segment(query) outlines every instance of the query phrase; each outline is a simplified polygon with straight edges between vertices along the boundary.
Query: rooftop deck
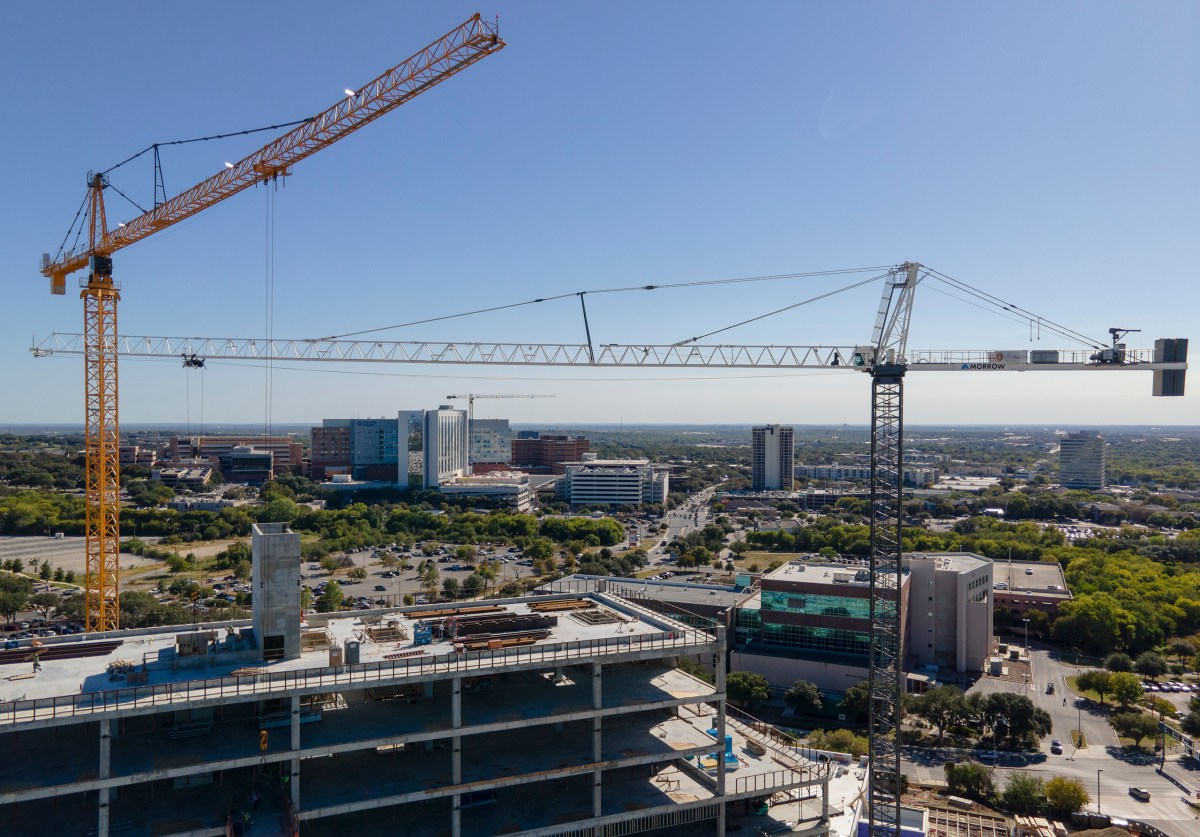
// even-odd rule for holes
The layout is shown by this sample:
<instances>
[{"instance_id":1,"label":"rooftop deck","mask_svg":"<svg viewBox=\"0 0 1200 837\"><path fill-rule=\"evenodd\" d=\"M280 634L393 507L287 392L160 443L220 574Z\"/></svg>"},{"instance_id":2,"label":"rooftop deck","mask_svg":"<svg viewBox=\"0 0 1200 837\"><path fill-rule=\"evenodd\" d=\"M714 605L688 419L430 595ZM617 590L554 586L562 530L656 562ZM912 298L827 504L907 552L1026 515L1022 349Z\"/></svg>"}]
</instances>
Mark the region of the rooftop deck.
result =
<instances>
[{"instance_id":1,"label":"rooftop deck","mask_svg":"<svg viewBox=\"0 0 1200 837\"><path fill-rule=\"evenodd\" d=\"M177 636L194 632L191 626L163 631L144 630L46 640L47 649L121 638L122 644L103 655L65 659L47 659L36 674L17 663L0 669L0 725L71 719L111 712L159 711L165 704L209 704L225 700L282 693L303 695L412 679L433 679L455 674L560 664L606 656L675 653L712 646L712 638L628 601L592 594L586 597L614 620L590 624L563 611L547 636L522 646L470 651L452 638L437 638L429 645L415 646L417 622L428 621L428 613L447 609L433 606L340 614L315 619L305 629L326 630L331 645L341 648L348 639L361 641L359 664L331 666L328 649L305 651L297 658L269 663L249 662L239 655L216 653L205 658L203 668L182 667L175 651ZM145 667L146 685L131 686L109 676L108 665L120 659ZM397 623L407 638L396 642L375 642L369 637L365 620ZM529 599L490 602L512 617L536 615ZM543 597L540 601L582 597Z\"/></svg>"}]
</instances>

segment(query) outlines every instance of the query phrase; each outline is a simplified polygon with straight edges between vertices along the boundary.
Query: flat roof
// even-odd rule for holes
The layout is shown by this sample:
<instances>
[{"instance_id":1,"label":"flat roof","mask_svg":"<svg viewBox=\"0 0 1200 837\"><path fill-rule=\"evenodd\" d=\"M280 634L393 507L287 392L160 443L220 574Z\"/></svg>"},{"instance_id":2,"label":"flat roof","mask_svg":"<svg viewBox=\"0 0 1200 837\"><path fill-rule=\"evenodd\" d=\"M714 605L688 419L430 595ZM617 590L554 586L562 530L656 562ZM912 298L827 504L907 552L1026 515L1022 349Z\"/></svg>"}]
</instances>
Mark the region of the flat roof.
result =
<instances>
[{"instance_id":1,"label":"flat roof","mask_svg":"<svg viewBox=\"0 0 1200 837\"><path fill-rule=\"evenodd\" d=\"M1056 562L1029 561L1012 561L998 560L993 562L993 585L1006 584L1008 592L1029 592L1066 594L1067 588L1061 565Z\"/></svg>"},{"instance_id":2,"label":"flat roof","mask_svg":"<svg viewBox=\"0 0 1200 837\"><path fill-rule=\"evenodd\" d=\"M812 562L796 560L785 563L762 578L775 581L785 581L799 583L826 584L843 584L856 587L868 587L870 583L869 567L867 561L851 563ZM910 572L905 568L901 573L906 577Z\"/></svg>"},{"instance_id":3,"label":"flat roof","mask_svg":"<svg viewBox=\"0 0 1200 837\"><path fill-rule=\"evenodd\" d=\"M600 620L584 621L567 611L545 614L559 617L547 636L529 644L500 651L483 651L485 667L496 668L539 660L567 660L635 652L643 648L710 645L712 637L631 602L592 592L506 600L488 600L313 616L301 631L327 631L332 645L342 647L347 640L360 640L360 664L339 669L354 672L354 681L387 680L461 670L481 664L453 640L438 638L429 645L414 646L416 623L447 618L430 614L474 607L496 607L495 616L527 616L539 613L536 606L558 599L590 599L595 605L586 612L602 615ZM194 633L193 625L44 638L40 673L32 672L30 641L22 641L30 660L0 666L0 725L61 714L25 704L50 699L68 715L79 710L79 695L96 697L113 691L134 692L126 680L109 678L109 664L121 661L147 667L148 687L138 687L149 703L154 696L157 704L273 692L298 687L309 670L330 670L328 646L301 653L297 658L268 662L248 658L245 653L218 652L195 658L205 664L192 668L175 655L176 637ZM376 642L365 632L368 627L395 621L408 638L398 641ZM79 650L118 639L121 644L92 656L54 659L51 650L66 647ZM126 708L105 697L102 703L91 697L82 702L88 712ZM225 623L201 626L223 640ZM234 670L258 669L258 675L234 678ZM341 683L337 674L325 680L336 689ZM131 706L142 700L129 694Z\"/></svg>"},{"instance_id":4,"label":"flat roof","mask_svg":"<svg viewBox=\"0 0 1200 837\"><path fill-rule=\"evenodd\" d=\"M906 553L905 557L914 560L932 560L937 562L938 568L961 573L976 570L995 562L983 556L968 552L923 552L919 553Z\"/></svg>"},{"instance_id":5,"label":"flat roof","mask_svg":"<svg viewBox=\"0 0 1200 837\"><path fill-rule=\"evenodd\" d=\"M621 594L621 588L634 589L638 594L651 599L674 602L713 605L719 607L730 607L738 605L751 594L752 590L722 585L712 585L669 580L653 580L645 578L614 578L606 578L609 589L617 595ZM601 578L597 576L578 575L568 578L586 579Z\"/></svg>"}]
</instances>

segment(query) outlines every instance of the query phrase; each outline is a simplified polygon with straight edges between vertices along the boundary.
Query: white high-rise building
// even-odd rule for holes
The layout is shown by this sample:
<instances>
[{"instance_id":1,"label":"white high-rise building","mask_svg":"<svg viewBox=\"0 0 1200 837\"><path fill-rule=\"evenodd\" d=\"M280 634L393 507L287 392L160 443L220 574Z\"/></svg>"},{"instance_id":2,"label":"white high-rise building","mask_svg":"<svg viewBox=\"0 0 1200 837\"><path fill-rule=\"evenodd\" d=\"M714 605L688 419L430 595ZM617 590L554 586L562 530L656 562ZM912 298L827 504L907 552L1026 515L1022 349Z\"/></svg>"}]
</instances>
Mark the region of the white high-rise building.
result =
<instances>
[{"instance_id":1,"label":"white high-rise building","mask_svg":"<svg viewBox=\"0 0 1200 837\"><path fill-rule=\"evenodd\" d=\"M508 419L476 419L471 422L470 431L470 464L506 464L511 462L512 450L512 436Z\"/></svg>"},{"instance_id":2,"label":"white high-rise building","mask_svg":"<svg viewBox=\"0 0 1200 837\"><path fill-rule=\"evenodd\" d=\"M1089 431L1081 431L1067 434L1060 442L1060 482L1064 487L1096 490L1105 486L1106 474L1106 441L1096 433Z\"/></svg>"},{"instance_id":3,"label":"white high-rise building","mask_svg":"<svg viewBox=\"0 0 1200 837\"><path fill-rule=\"evenodd\" d=\"M423 489L436 488L443 482L469 474L468 453L468 411L454 409L446 404L437 409L425 411L423 434Z\"/></svg>"},{"instance_id":4,"label":"white high-rise building","mask_svg":"<svg viewBox=\"0 0 1200 837\"><path fill-rule=\"evenodd\" d=\"M769 490L792 490L794 485L793 467L794 453L793 428L789 426L768 425L752 427L752 490L758 491Z\"/></svg>"}]
</instances>

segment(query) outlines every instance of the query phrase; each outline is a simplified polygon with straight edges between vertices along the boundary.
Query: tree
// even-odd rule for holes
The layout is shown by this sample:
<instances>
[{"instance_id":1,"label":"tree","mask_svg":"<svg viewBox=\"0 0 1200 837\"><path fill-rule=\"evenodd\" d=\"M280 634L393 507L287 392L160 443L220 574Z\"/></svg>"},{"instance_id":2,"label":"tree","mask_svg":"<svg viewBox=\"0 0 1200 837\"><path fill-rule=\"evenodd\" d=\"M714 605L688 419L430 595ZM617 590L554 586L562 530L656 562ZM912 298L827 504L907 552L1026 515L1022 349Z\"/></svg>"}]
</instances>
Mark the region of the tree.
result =
<instances>
[{"instance_id":1,"label":"tree","mask_svg":"<svg viewBox=\"0 0 1200 837\"><path fill-rule=\"evenodd\" d=\"M1008 782L1003 793L1003 802L1016 813L1031 815L1040 811L1045 802L1045 783L1043 779L1023 771L1013 771L1009 776Z\"/></svg>"},{"instance_id":2,"label":"tree","mask_svg":"<svg viewBox=\"0 0 1200 837\"><path fill-rule=\"evenodd\" d=\"M752 672L741 671L730 673L726 679L726 691L729 700L747 709L753 709L765 702L769 697L769 683L766 678L759 674Z\"/></svg>"},{"instance_id":3,"label":"tree","mask_svg":"<svg viewBox=\"0 0 1200 837\"><path fill-rule=\"evenodd\" d=\"M1186 639L1175 639L1169 644L1170 652L1175 655L1179 663L1183 665L1186 659L1191 657L1196 653L1196 649L1192 642Z\"/></svg>"},{"instance_id":4,"label":"tree","mask_svg":"<svg viewBox=\"0 0 1200 837\"><path fill-rule=\"evenodd\" d=\"M949 791L953 794L965 796L981 801L986 800L993 794L994 790L990 771L984 765L974 762L954 763L949 761L944 768Z\"/></svg>"},{"instance_id":5,"label":"tree","mask_svg":"<svg viewBox=\"0 0 1200 837\"><path fill-rule=\"evenodd\" d=\"M1107 657L1104 662L1104 668L1111 672L1128 672L1133 671L1134 662L1130 655L1124 652L1115 652Z\"/></svg>"},{"instance_id":6,"label":"tree","mask_svg":"<svg viewBox=\"0 0 1200 837\"><path fill-rule=\"evenodd\" d=\"M1156 679L1167 671L1168 666L1166 660L1161 653L1150 651L1146 651L1137 657L1134 664L1134 670L1143 675L1152 679Z\"/></svg>"},{"instance_id":7,"label":"tree","mask_svg":"<svg viewBox=\"0 0 1200 837\"><path fill-rule=\"evenodd\" d=\"M943 742L945 727L958 721L966 711L962 691L955 686L945 685L935 687L914 699L913 712L936 726L938 730L938 744Z\"/></svg>"},{"instance_id":8,"label":"tree","mask_svg":"<svg viewBox=\"0 0 1200 837\"><path fill-rule=\"evenodd\" d=\"M172 554L166 558L166 562L168 570L171 574L178 574L187 571L188 567L188 561L182 556Z\"/></svg>"},{"instance_id":9,"label":"tree","mask_svg":"<svg viewBox=\"0 0 1200 837\"><path fill-rule=\"evenodd\" d=\"M822 692L815 684L804 680L797 680L789 688L785 694L785 703L795 714L811 714L819 712L824 704Z\"/></svg>"},{"instance_id":10,"label":"tree","mask_svg":"<svg viewBox=\"0 0 1200 837\"><path fill-rule=\"evenodd\" d=\"M1154 694L1146 694L1142 699L1141 703L1148 709L1161 717L1175 717L1178 713L1178 711L1173 703L1169 700Z\"/></svg>"},{"instance_id":11,"label":"tree","mask_svg":"<svg viewBox=\"0 0 1200 837\"><path fill-rule=\"evenodd\" d=\"M312 606L313 597L312 590L306 586L301 588L300 599L302 612L307 612Z\"/></svg>"},{"instance_id":12,"label":"tree","mask_svg":"<svg viewBox=\"0 0 1200 837\"><path fill-rule=\"evenodd\" d=\"M478 558L478 553L475 547L470 545L463 545L456 548L455 556L459 562L468 566L474 566Z\"/></svg>"},{"instance_id":13,"label":"tree","mask_svg":"<svg viewBox=\"0 0 1200 837\"><path fill-rule=\"evenodd\" d=\"M28 605L42 614L43 619L50 620L52 611L56 610L61 601L61 597L56 594L48 592L34 594L29 600Z\"/></svg>"},{"instance_id":14,"label":"tree","mask_svg":"<svg viewBox=\"0 0 1200 837\"><path fill-rule=\"evenodd\" d=\"M332 556L325 556L319 562L322 569L326 571L331 576L337 572L340 568L340 564L336 558Z\"/></svg>"},{"instance_id":15,"label":"tree","mask_svg":"<svg viewBox=\"0 0 1200 837\"><path fill-rule=\"evenodd\" d=\"M807 741L808 745L815 749L841 753L848 753L856 759L868 752L869 743L866 737L858 735L847 729L838 729L826 731L818 729L809 734Z\"/></svg>"},{"instance_id":16,"label":"tree","mask_svg":"<svg viewBox=\"0 0 1200 837\"><path fill-rule=\"evenodd\" d=\"M452 577L448 577L443 580L442 585L443 595L450 600L454 600L458 598L460 594L460 584L457 578Z\"/></svg>"},{"instance_id":17,"label":"tree","mask_svg":"<svg viewBox=\"0 0 1200 837\"><path fill-rule=\"evenodd\" d=\"M462 595L467 598L473 598L479 595L483 590L485 586L484 579L476 573L472 573L462 582L461 591Z\"/></svg>"},{"instance_id":18,"label":"tree","mask_svg":"<svg viewBox=\"0 0 1200 837\"><path fill-rule=\"evenodd\" d=\"M0 613L4 614L10 622L14 620L17 613L25 608L34 586L32 580L18 575L0 575Z\"/></svg>"},{"instance_id":19,"label":"tree","mask_svg":"<svg viewBox=\"0 0 1200 837\"><path fill-rule=\"evenodd\" d=\"M364 568L360 567L356 567L348 571L347 576L354 581L362 581L366 579L368 574Z\"/></svg>"},{"instance_id":20,"label":"tree","mask_svg":"<svg viewBox=\"0 0 1200 837\"><path fill-rule=\"evenodd\" d=\"M994 735L1003 732L1003 736L1011 744L1032 737L1041 737L1049 734L1052 729L1052 722L1048 713L1036 707L1030 699L1024 695L1005 692L988 694L983 703L983 717L992 725Z\"/></svg>"},{"instance_id":21,"label":"tree","mask_svg":"<svg viewBox=\"0 0 1200 837\"><path fill-rule=\"evenodd\" d=\"M1075 812L1083 809L1091 799L1080 780L1061 776L1056 776L1048 781L1045 786L1045 794L1048 806L1058 816L1066 817Z\"/></svg>"},{"instance_id":22,"label":"tree","mask_svg":"<svg viewBox=\"0 0 1200 837\"><path fill-rule=\"evenodd\" d=\"M344 598L343 592L339 583L335 581L328 582L325 592L317 599L317 610L322 613L335 612L339 610Z\"/></svg>"},{"instance_id":23,"label":"tree","mask_svg":"<svg viewBox=\"0 0 1200 837\"><path fill-rule=\"evenodd\" d=\"M1105 702L1106 695L1111 693L1111 686L1112 672L1097 669L1083 672L1077 676L1076 681L1078 687L1086 691L1094 691L1100 696L1101 704Z\"/></svg>"},{"instance_id":24,"label":"tree","mask_svg":"<svg viewBox=\"0 0 1200 837\"><path fill-rule=\"evenodd\" d=\"M244 581L250 579L252 572L252 565L250 561L244 559L237 561L233 568L233 574L237 580Z\"/></svg>"},{"instance_id":25,"label":"tree","mask_svg":"<svg viewBox=\"0 0 1200 837\"><path fill-rule=\"evenodd\" d=\"M1111 717L1110 723L1121 737L1133 739L1135 747L1140 747L1141 741L1147 737L1152 737L1156 735L1158 730L1158 723L1152 716L1136 711L1117 713Z\"/></svg>"},{"instance_id":26,"label":"tree","mask_svg":"<svg viewBox=\"0 0 1200 837\"><path fill-rule=\"evenodd\" d=\"M43 561L38 572L39 578L44 581L50 581L53 571L49 562L47 561Z\"/></svg>"},{"instance_id":27,"label":"tree","mask_svg":"<svg viewBox=\"0 0 1200 837\"><path fill-rule=\"evenodd\" d=\"M425 569L421 572L420 585L430 599L435 598L440 585L440 573L436 564L431 561L427 563Z\"/></svg>"},{"instance_id":28,"label":"tree","mask_svg":"<svg viewBox=\"0 0 1200 837\"><path fill-rule=\"evenodd\" d=\"M859 717L867 715L869 704L869 682L865 680L853 685L845 691L838 707L850 722L855 722Z\"/></svg>"},{"instance_id":29,"label":"tree","mask_svg":"<svg viewBox=\"0 0 1200 837\"><path fill-rule=\"evenodd\" d=\"M1140 680L1136 675L1128 672L1116 672L1111 675L1110 682L1110 689L1114 697L1122 707L1126 707L1138 701L1145 693Z\"/></svg>"}]
</instances>

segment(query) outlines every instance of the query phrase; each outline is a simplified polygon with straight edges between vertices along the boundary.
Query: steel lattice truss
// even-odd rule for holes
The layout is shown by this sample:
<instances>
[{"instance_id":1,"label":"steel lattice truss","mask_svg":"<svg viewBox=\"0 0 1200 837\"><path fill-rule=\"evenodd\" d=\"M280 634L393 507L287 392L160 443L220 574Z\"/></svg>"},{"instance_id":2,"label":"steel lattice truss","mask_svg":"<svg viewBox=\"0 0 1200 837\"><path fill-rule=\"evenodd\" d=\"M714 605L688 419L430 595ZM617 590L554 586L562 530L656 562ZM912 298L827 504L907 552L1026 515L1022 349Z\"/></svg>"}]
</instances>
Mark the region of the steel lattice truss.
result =
<instances>
[{"instance_id":1,"label":"steel lattice truss","mask_svg":"<svg viewBox=\"0 0 1200 837\"><path fill-rule=\"evenodd\" d=\"M862 347L779 345L697 345L603 344L592 349L585 344L452 341L372 341L364 340L141 336L128 335L117 339L119 355L141 357L332 362L365 362L499 366L575 366L614 367L814 369L868 371L868 366L859 363ZM1157 362L1153 350L1129 349L1121 365L1094 362L1089 351L1059 349L1055 363L1033 363L987 350L920 350L907 353L908 371L970 372L974 374L998 371L1151 371L1187 368L1186 362ZM55 332L29 349L36 356L83 354L83 335Z\"/></svg>"},{"instance_id":2,"label":"steel lattice truss","mask_svg":"<svg viewBox=\"0 0 1200 837\"><path fill-rule=\"evenodd\" d=\"M110 281L93 281L83 293L87 358L86 369L85 484L86 565L85 578L85 630L90 632L119 629L119 430L118 426L116 320L119 294Z\"/></svg>"},{"instance_id":3,"label":"steel lattice truss","mask_svg":"<svg viewBox=\"0 0 1200 837\"><path fill-rule=\"evenodd\" d=\"M872 837L900 837L899 805L901 786L900 759L900 730L904 656L900 596L902 585L902 553L901 546L903 449L903 366L885 365L874 368L872 377L870 606L869 727L870 752L868 790Z\"/></svg>"}]
</instances>

